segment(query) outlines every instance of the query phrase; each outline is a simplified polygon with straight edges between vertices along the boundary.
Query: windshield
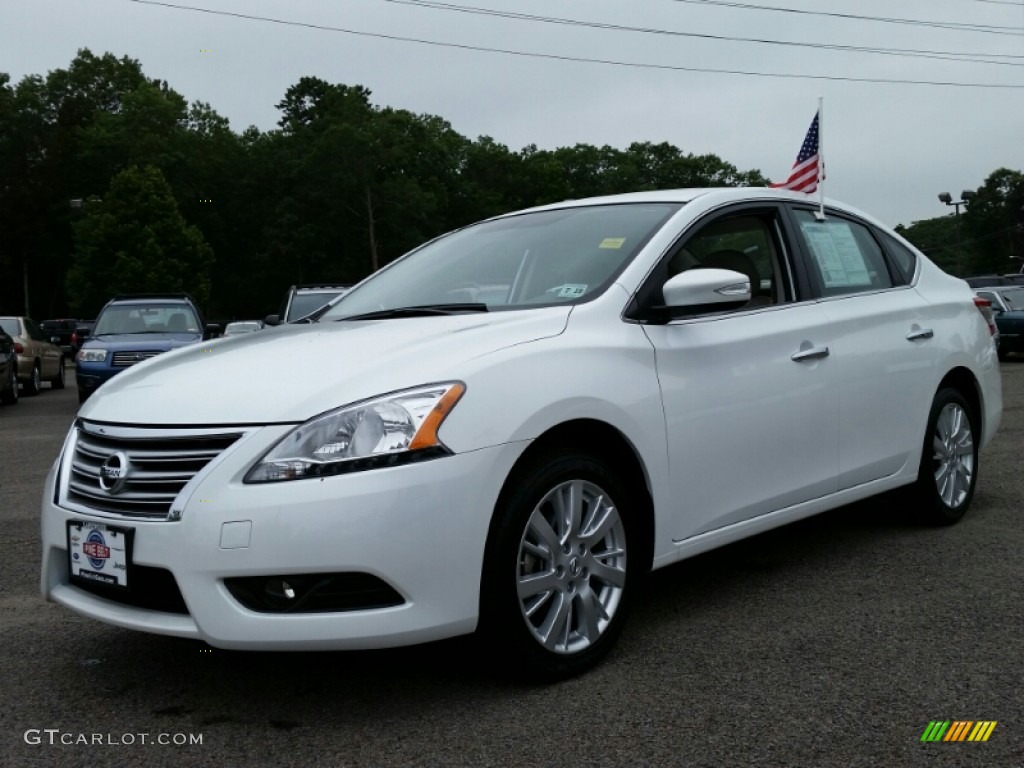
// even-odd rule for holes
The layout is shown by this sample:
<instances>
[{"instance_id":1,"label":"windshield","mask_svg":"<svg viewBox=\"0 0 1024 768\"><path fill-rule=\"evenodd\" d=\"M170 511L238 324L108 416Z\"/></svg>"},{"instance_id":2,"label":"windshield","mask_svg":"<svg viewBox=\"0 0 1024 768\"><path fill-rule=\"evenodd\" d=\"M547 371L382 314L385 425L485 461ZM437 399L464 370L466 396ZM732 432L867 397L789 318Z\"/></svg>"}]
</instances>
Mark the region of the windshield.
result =
<instances>
[{"instance_id":1,"label":"windshield","mask_svg":"<svg viewBox=\"0 0 1024 768\"><path fill-rule=\"evenodd\" d=\"M97 336L121 334L170 333L199 333L199 324L195 314L189 304L135 304L113 305L105 309L98 319L92 335Z\"/></svg>"},{"instance_id":2,"label":"windshield","mask_svg":"<svg viewBox=\"0 0 1024 768\"><path fill-rule=\"evenodd\" d=\"M579 207L522 214L481 223L439 238L390 265L344 296L320 320L331 320L384 310L435 305L479 304L491 311L580 302L603 291L649 239L681 205L677 203L646 203Z\"/></svg>"},{"instance_id":3,"label":"windshield","mask_svg":"<svg viewBox=\"0 0 1024 768\"><path fill-rule=\"evenodd\" d=\"M1014 310L1024 309L1024 288L1016 288L999 291L1000 295L1009 309Z\"/></svg>"},{"instance_id":4,"label":"windshield","mask_svg":"<svg viewBox=\"0 0 1024 768\"><path fill-rule=\"evenodd\" d=\"M339 290L334 292L300 293L296 293L288 310L288 314L286 321L290 322L308 315L324 306L344 291Z\"/></svg>"},{"instance_id":5,"label":"windshield","mask_svg":"<svg viewBox=\"0 0 1024 768\"><path fill-rule=\"evenodd\" d=\"M20 336L20 328L17 320L13 318L2 318L0 321L0 326L10 337Z\"/></svg>"}]
</instances>

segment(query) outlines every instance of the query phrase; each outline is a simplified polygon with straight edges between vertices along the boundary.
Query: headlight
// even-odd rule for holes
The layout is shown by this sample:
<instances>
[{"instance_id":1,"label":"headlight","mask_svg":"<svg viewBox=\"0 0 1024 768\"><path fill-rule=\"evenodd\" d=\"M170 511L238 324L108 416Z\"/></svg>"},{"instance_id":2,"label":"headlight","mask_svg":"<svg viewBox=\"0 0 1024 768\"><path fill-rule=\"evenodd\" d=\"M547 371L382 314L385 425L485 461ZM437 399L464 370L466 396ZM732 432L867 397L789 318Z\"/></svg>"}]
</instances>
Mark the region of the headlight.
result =
<instances>
[{"instance_id":1,"label":"headlight","mask_svg":"<svg viewBox=\"0 0 1024 768\"><path fill-rule=\"evenodd\" d=\"M404 391L343 407L316 417L296 428L282 439L252 467L243 481L247 483L272 482L325 476L384 466L388 466L450 454L437 435L438 428L465 391L465 385L459 382L448 382Z\"/></svg>"},{"instance_id":2,"label":"headlight","mask_svg":"<svg viewBox=\"0 0 1024 768\"><path fill-rule=\"evenodd\" d=\"M107 349L83 349L78 352L77 360L83 362L104 362L107 357Z\"/></svg>"}]
</instances>

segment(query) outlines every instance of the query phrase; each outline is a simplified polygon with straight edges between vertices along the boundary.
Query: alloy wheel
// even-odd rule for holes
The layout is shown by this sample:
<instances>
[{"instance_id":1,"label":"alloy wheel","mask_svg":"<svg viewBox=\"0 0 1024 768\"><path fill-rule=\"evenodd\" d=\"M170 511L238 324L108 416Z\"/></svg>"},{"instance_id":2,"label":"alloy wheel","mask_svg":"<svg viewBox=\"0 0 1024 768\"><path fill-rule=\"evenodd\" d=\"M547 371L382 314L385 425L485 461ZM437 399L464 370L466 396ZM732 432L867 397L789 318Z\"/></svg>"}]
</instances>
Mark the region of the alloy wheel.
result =
<instances>
[{"instance_id":1,"label":"alloy wheel","mask_svg":"<svg viewBox=\"0 0 1024 768\"><path fill-rule=\"evenodd\" d=\"M568 480L551 489L536 506L529 517L519 545L516 579L521 612L535 640L547 650L560 654L576 654L592 646L608 628L620 604L626 579L626 551L625 528L619 511L606 492L593 483L582 480Z\"/></svg>"},{"instance_id":2,"label":"alloy wheel","mask_svg":"<svg viewBox=\"0 0 1024 768\"><path fill-rule=\"evenodd\" d=\"M963 503L971 489L975 470L975 458L973 436L969 417L965 410L957 403L950 402L944 406L937 419L933 439L934 458L935 464L934 477L938 494L943 503L951 509L955 509Z\"/></svg>"}]
</instances>

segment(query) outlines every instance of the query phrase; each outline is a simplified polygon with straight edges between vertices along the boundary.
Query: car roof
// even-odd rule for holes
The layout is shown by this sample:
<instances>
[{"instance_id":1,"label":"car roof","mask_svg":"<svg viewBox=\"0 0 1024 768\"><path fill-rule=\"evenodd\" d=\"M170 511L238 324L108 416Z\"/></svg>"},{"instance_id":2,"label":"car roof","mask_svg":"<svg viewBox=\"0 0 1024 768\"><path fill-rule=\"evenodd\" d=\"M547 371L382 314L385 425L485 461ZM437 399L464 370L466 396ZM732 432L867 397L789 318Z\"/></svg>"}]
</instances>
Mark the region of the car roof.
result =
<instances>
[{"instance_id":1,"label":"car roof","mask_svg":"<svg viewBox=\"0 0 1024 768\"><path fill-rule=\"evenodd\" d=\"M782 201L818 205L819 199L805 193L767 187L749 187L684 188L635 192L568 200L534 207L504 214L493 218L498 219L523 213L598 205L636 203L669 203L684 204L700 199L710 204L724 204L748 201ZM851 214L883 227L888 231L892 228L884 224L875 217L848 204L826 197L823 202L828 207Z\"/></svg>"}]
</instances>

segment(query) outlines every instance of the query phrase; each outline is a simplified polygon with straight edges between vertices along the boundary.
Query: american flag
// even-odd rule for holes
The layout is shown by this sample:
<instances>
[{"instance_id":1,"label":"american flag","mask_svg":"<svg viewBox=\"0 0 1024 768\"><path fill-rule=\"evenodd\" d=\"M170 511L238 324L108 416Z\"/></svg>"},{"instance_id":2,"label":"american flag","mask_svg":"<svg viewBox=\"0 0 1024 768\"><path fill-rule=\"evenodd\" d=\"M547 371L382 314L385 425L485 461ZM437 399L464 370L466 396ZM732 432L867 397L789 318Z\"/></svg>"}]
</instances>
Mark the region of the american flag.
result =
<instances>
[{"instance_id":1,"label":"american flag","mask_svg":"<svg viewBox=\"0 0 1024 768\"><path fill-rule=\"evenodd\" d=\"M781 188L809 193L816 192L819 181L819 114L816 114L810 126L788 179L784 182L770 184L774 188Z\"/></svg>"}]
</instances>

